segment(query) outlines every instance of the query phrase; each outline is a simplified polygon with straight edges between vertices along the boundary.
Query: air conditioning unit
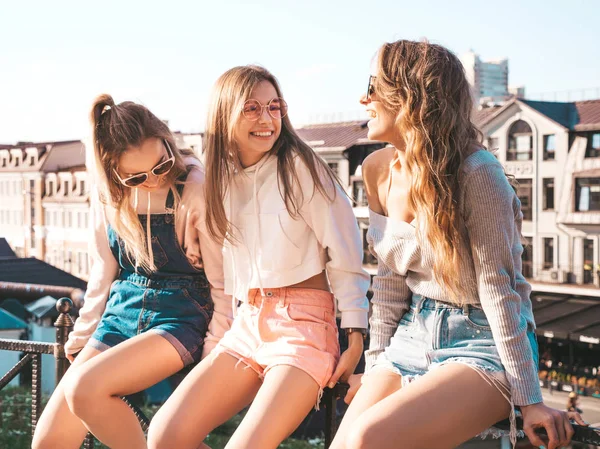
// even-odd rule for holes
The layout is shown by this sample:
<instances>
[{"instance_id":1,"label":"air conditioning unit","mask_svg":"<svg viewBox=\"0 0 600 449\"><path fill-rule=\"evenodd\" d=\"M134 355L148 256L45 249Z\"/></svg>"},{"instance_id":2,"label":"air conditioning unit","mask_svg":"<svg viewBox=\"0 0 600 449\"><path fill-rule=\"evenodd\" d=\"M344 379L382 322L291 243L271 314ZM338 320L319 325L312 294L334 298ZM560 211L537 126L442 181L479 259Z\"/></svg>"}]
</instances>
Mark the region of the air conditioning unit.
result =
<instances>
[{"instance_id":1,"label":"air conditioning unit","mask_svg":"<svg viewBox=\"0 0 600 449\"><path fill-rule=\"evenodd\" d=\"M561 283L568 283L569 281L569 272L568 270L560 269L552 269L550 270L549 271L549 275L550 279L552 282Z\"/></svg>"}]
</instances>

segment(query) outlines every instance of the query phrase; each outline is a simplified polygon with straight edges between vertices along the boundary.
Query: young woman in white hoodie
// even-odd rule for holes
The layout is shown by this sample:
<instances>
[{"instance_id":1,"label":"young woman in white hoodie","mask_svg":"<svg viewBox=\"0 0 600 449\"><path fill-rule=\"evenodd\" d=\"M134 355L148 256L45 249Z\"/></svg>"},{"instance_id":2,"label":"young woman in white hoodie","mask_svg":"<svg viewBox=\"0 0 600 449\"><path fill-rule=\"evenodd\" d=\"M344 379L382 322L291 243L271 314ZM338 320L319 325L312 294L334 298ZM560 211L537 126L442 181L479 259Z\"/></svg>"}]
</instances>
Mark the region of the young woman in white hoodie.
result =
<instances>
[{"instance_id":1,"label":"young woman in white hoodie","mask_svg":"<svg viewBox=\"0 0 600 449\"><path fill-rule=\"evenodd\" d=\"M212 353L191 372L154 418L149 431L149 447L154 449L171 447L196 449L212 430L252 402L249 410L228 444L229 448L276 448L298 425L320 398L323 388L351 375L361 356L367 325L369 276L362 268L362 244L357 224L348 198L327 165L295 133L287 116L287 106L275 77L260 66L244 66L230 69L217 80L206 129L207 197L207 229L217 241L224 241L225 291L233 297L232 308L237 311L233 324ZM335 297L342 324L349 336L349 347L340 357L335 316Z\"/></svg>"},{"instance_id":2,"label":"young woman in white hoodie","mask_svg":"<svg viewBox=\"0 0 600 449\"><path fill-rule=\"evenodd\" d=\"M73 363L51 397L38 423L33 440L33 448L79 448L88 430L112 449L146 449L145 436L134 413L119 397L143 390L194 362L213 348L230 321L230 301L223 291L223 272L221 246L208 235L205 225L204 172L197 158L177 149L174 138L165 123L143 106L129 101L117 105L109 95L101 95L92 106L93 140L90 171L96 182L92 190L89 252L92 263L85 302L65 347L67 356Z\"/></svg>"}]
</instances>

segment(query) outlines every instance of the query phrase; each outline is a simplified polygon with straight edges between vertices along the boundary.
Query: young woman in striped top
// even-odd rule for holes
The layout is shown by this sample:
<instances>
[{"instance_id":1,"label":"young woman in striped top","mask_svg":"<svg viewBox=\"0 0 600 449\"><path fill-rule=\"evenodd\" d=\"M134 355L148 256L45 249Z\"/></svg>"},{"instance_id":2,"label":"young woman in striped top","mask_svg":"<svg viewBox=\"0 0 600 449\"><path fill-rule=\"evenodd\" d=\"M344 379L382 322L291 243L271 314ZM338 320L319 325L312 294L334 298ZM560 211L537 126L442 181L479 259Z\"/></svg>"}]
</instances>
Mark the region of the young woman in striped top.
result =
<instances>
[{"instance_id":1,"label":"young woman in striped top","mask_svg":"<svg viewBox=\"0 0 600 449\"><path fill-rule=\"evenodd\" d=\"M452 448L488 429L499 420L511 416L511 441L516 442L513 407L519 407L524 419L524 431L535 446L545 446L533 430L544 426L550 438L550 449L566 446L573 433L569 418L583 422L577 413L560 412L544 406L537 376L537 347L529 286L521 271L521 205L498 160L481 145L480 134L471 121L472 104L469 86L459 59L445 48L425 42L399 41L381 46L366 94L361 100L370 116L368 138L393 144L367 157L362 168L370 207L369 243L380 264L373 285L370 347L367 353L367 373L361 380L353 379L347 401L353 400L333 444L333 448Z\"/></svg>"}]
</instances>

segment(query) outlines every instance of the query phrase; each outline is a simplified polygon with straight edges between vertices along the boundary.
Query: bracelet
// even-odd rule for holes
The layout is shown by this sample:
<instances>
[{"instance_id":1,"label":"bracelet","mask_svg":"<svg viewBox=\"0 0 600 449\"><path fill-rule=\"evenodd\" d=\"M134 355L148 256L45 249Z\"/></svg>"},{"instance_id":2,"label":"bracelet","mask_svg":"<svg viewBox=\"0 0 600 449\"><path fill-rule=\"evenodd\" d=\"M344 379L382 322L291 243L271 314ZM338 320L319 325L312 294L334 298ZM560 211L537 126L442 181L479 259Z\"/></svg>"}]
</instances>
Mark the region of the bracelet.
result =
<instances>
[{"instance_id":1,"label":"bracelet","mask_svg":"<svg viewBox=\"0 0 600 449\"><path fill-rule=\"evenodd\" d=\"M347 336L354 332L358 332L362 334L363 338L363 340L366 340L367 333L367 329L361 328L345 328L345 331Z\"/></svg>"}]
</instances>

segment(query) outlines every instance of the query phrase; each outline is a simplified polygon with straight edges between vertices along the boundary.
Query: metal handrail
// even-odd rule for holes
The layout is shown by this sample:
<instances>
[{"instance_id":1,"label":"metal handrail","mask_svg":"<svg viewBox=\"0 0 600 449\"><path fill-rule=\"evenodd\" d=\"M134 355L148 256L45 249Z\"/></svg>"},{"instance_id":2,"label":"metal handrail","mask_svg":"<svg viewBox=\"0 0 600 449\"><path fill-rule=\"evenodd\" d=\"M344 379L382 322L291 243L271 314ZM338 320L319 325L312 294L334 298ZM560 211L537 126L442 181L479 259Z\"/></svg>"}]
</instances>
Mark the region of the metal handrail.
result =
<instances>
[{"instance_id":1,"label":"metal handrail","mask_svg":"<svg viewBox=\"0 0 600 449\"><path fill-rule=\"evenodd\" d=\"M33 436L41 410L41 379L42 373L41 354L52 354L56 360L56 386L60 381L69 367L70 363L65 354L64 347L74 323L69 313L73 307L73 303L71 299L65 297L58 300L56 305L59 315L54 324L56 331L56 343L50 343L9 339L0 339L0 350L5 350L22 352L27 354L0 379L0 390L4 387L31 363L32 375L32 409L31 424ZM123 397L124 402L131 408L140 423L142 430L147 431L149 424L149 420L142 411L127 399ZM84 449L94 449L94 436L89 432L83 444ZM33 291L43 291L47 294L52 286L34 286ZM28 288L31 284L24 285L10 284L11 288ZM75 289L69 289L73 295L78 295L79 291ZM65 288L57 287L58 291L65 295ZM10 283L0 283L0 290L4 286Z\"/></svg>"}]
</instances>

